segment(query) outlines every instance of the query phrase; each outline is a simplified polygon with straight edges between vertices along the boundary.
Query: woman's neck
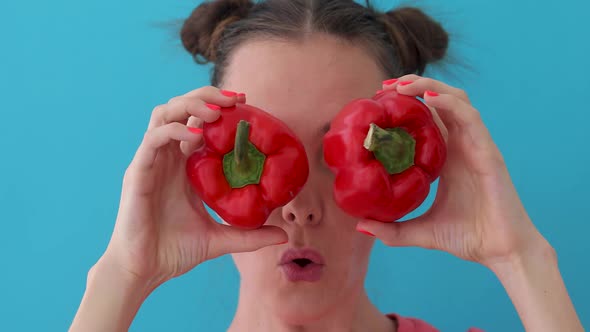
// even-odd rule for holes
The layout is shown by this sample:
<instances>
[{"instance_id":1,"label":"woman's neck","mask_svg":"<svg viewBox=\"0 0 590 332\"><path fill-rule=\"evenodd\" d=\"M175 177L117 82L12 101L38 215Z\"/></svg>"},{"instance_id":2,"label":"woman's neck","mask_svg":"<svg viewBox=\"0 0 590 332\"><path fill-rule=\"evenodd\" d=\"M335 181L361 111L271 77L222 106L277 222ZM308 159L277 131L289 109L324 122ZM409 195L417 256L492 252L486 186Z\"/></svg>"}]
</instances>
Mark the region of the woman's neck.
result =
<instances>
[{"instance_id":1,"label":"woman's neck","mask_svg":"<svg viewBox=\"0 0 590 332\"><path fill-rule=\"evenodd\" d=\"M363 288L340 300L321 317L312 321L293 324L280 317L276 310L276 304L263 303L256 292L248 292L247 287L241 286L238 308L228 332L241 332L246 331L269 332L329 332L333 331L344 332L368 331L383 332L396 332L395 322L382 313L372 304Z\"/></svg>"}]
</instances>

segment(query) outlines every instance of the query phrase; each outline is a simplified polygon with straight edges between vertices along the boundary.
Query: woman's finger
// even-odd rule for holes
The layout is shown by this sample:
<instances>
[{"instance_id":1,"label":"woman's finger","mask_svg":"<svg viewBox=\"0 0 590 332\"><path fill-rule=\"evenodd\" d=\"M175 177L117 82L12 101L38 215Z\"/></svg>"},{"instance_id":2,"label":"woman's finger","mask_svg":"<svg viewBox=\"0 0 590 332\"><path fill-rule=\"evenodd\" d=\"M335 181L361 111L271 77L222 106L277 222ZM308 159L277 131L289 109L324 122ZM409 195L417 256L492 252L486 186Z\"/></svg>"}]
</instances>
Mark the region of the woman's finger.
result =
<instances>
[{"instance_id":1,"label":"woman's finger","mask_svg":"<svg viewBox=\"0 0 590 332\"><path fill-rule=\"evenodd\" d=\"M445 143L448 143L448 129L440 117L438 113L435 108L427 105L431 112L433 116L433 118L437 126L441 132L442 137L443 136Z\"/></svg>"},{"instance_id":2,"label":"woman's finger","mask_svg":"<svg viewBox=\"0 0 590 332\"><path fill-rule=\"evenodd\" d=\"M204 141L202 140L198 140L200 141L183 141L180 143L180 147L183 154L188 157L189 156L202 145ZM187 123L188 127L195 128L202 128L203 126L203 120L199 118L195 117L190 117Z\"/></svg>"},{"instance_id":3,"label":"woman's finger","mask_svg":"<svg viewBox=\"0 0 590 332\"><path fill-rule=\"evenodd\" d=\"M456 96L447 94L439 94L428 90L424 95L424 100L427 105L435 108L441 119L449 130L451 135L468 135L474 147L479 149L492 147L493 143L490 133L483 123L480 113L472 106Z\"/></svg>"},{"instance_id":4,"label":"woman's finger","mask_svg":"<svg viewBox=\"0 0 590 332\"><path fill-rule=\"evenodd\" d=\"M174 122L162 126L156 127L147 131L142 142L135 155L131 163L130 167L141 171L144 170L149 170L153 165L159 149L172 141L186 141L197 142L202 139L202 130L198 128L190 128L178 122Z\"/></svg>"},{"instance_id":5,"label":"woman's finger","mask_svg":"<svg viewBox=\"0 0 590 332\"><path fill-rule=\"evenodd\" d=\"M246 100L245 94L241 93L237 93L233 91L224 90L211 86L207 86L197 89L193 90L183 95L182 97L194 98L203 100L207 103L211 103L223 107L230 107L236 104L237 102L244 103Z\"/></svg>"},{"instance_id":6,"label":"woman's finger","mask_svg":"<svg viewBox=\"0 0 590 332\"><path fill-rule=\"evenodd\" d=\"M152 113L152 117L149 124L148 129L150 129L170 123L175 122L186 124L188 119L192 116L197 117L207 122L215 122L220 116L220 106L206 102L200 99L184 97L177 97L170 100L168 104L157 106Z\"/></svg>"},{"instance_id":7,"label":"woman's finger","mask_svg":"<svg viewBox=\"0 0 590 332\"><path fill-rule=\"evenodd\" d=\"M460 89L430 78L421 77L417 75L411 74L398 78L396 82L391 86L396 88L399 93L407 95L422 97L426 91L433 91L442 94L448 94L453 95L467 103L471 103L466 92Z\"/></svg>"},{"instance_id":8,"label":"woman's finger","mask_svg":"<svg viewBox=\"0 0 590 332\"><path fill-rule=\"evenodd\" d=\"M372 236L374 236L381 240L385 245L395 247L420 247L430 249L435 249L436 245L432 223L428 222L424 217L410 221L387 223L370 220L363 220L358 223L356 227L357 231Z\"/></svg>"},{"instance_id":9,"label":"woman's finger","mask_svg":"<svg viewBox=\"0 0 590 332\"><path fill-rule=\"evenodd\" d=\"M245 95L236 93L231 91L223 90L210 86L206 86L189 92L184 95L175 97L169 100L167 104L157 106L153 111L148 129L174 122L178 122L186 124L187 119L191 116L200 118L207 122L214 122L221 116L219 111L221 107L230 107L239 102L245 102Z\"/></svg>"},{"instance_id":10,"label":"woman's finger","mask_svg":"<svg viewBox=\"0 0 590 332\"><path fill-rule=\"evenodd\" d=\"M448 130L438 114L434 108L429 106L429 108L433 116L435 122L439 128L443 137L446 143L448 140ZM401 81L398 79L390 79L383 82L383 91L396 89L398 84ZM419 76L415 75L407 75L402 78L408 80L416 80L420 78ZM423 93L419 96L422 97Z\"/></svg>"},{"instance_id":11,"label":"woman's finger","mask_svg":"<svg viewBox=\"0 0 590 332\"><path fill-rule=\"evenodd\" d=\"M245 103L247 102L246 97L247 96L243 93L238 93L237 97L238 101L238 103Z\"/></svg>"},{"instance_id":12,"label":"woman's finger","mask_svg":"<svg viewBox=\"0 0 590 332\"><path fill-rule=\"evenodd\" d=\"M284 244L288 242L288 237L285 231L279 227L273 226L262 226L261 228L253 230L243 230L235 227L217 223L214 227L214 231L209 240L209 253L207 258L211 259L225 254L255 251L267 246Z\"/></svg>"}]
</instances>

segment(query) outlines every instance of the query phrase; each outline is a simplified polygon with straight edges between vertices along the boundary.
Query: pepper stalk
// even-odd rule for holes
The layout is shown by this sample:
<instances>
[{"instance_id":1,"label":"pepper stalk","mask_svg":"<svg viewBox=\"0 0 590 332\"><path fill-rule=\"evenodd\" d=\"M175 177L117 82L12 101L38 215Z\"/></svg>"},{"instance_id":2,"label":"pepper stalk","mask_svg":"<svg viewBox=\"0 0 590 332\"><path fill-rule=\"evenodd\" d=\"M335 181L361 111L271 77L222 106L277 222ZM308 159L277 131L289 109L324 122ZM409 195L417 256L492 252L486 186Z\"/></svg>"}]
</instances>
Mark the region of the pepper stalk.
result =
<instances>
[{"instance_id":1,"label":"pepper stalk","mask_svg":"<svg viewBox=\"0 0 590 332\"><path fill-rule=\"evenodd\" d=\"M244 120L239 120L235 137L234 150L226 154L223 159L223 169L225 177L232 188L241 188L253 184L259 184L264 167L266 156L257 149L249 140L250 130L251 124Z\"/></svg>"},{"instance_id":2,"label":"pepper stalk","mask_svg":"<svg viewBox=\"0 0 590 332\"><path fill-rule=\"evenodd\" d=\"M401 173L414 165L414 161L416 146L416 141L407 131L400 127L384 129L379 127L375 123L371 123L366 137L364 141L364 147L373 153L375 157L385 168L390 175Z\"/></svg>"}]
</instances>

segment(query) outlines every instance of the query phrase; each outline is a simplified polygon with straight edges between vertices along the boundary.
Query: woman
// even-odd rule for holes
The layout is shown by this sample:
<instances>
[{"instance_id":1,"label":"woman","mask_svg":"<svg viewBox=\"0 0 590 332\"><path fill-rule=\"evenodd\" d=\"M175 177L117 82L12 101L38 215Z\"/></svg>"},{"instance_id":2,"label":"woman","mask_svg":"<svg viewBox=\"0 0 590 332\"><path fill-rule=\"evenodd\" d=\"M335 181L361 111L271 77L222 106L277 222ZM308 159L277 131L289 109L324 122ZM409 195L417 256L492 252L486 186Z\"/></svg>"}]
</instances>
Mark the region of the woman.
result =
<instances>
[{"instance_id":1,"label":"woman","mask_svg":"<svg viewBox=\"0 0 590 332\"><path fill-rule=\"evenodd\" d=\"M200 62L214 62L212 86L199 88L155 108L144 138L125 174L119 211L113 235L106 251L89 272L87 288L70 331L126 331L143 301L157 286L198 266L201 262L231 253L241 276L239 303L229 331L436 331L426 321L381 313L369 300L363 286L371 249L376 238L391 246L414 246L440 250L484 265L496 274L511 298L527 331L583 331L561 278L554 250L534 226L518 198L500 153L465 92L432 79L420 77L428 63L444 58L449 40L442 26L415 8L401 8L382 13L348 0L269 0L255 5L247 0L220 0L200 5L185 22L181 34L184 47ZM322 138L331 119L352 99L373 96L377 89L394 89L403 94L423 97L434 113L448 144L448 159L443 170L435 203L425 215L403 223L385 223L355 219L345 214L333 201L330 183L334 180L322 157ZM246 232L213 221L191 189L185 176L186 157L202 143L201 123L217 121L220 116L219 107L228 107L246 101L285 121L303 142L309 159L309 178L303 189L290 203L274 211L264 228Z\"/></svg>"}]
</instances>

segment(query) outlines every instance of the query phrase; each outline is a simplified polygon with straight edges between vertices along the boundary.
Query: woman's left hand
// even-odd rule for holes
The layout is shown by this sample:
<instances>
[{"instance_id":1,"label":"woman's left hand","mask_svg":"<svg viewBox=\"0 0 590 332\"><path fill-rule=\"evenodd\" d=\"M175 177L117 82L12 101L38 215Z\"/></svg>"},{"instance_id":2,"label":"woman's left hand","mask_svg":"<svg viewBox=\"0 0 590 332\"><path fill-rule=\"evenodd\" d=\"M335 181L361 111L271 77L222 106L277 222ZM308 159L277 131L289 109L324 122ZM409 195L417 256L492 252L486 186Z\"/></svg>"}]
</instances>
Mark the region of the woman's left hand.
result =
<instances>
[{"instance_id":1,"label":"woman's left hand","mask_svg":"<svg viewBox=\"0 0 590 332\"><path fill-rule=\"evenodd\" d=\"M431 208L423 215L405 222L385 223L368 220L360 221L356 229L374 234L388 246L414 246L445 251L463 259L477 262L489 267L495 262L499 262L540 250L545 251L551 247L534 226L521 202L509 175L501 153L493 141L477 110L472 106L465 92L435 80L414 75L400 77L396 83L384 85L384 89L395 89L402 94L422 97L431 109L447 141L448 153L446 164L441 172L436 198Z\"/></svg>"}]
</instances>

